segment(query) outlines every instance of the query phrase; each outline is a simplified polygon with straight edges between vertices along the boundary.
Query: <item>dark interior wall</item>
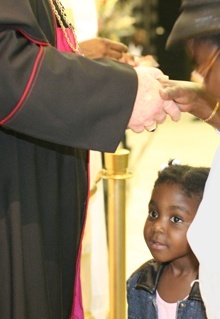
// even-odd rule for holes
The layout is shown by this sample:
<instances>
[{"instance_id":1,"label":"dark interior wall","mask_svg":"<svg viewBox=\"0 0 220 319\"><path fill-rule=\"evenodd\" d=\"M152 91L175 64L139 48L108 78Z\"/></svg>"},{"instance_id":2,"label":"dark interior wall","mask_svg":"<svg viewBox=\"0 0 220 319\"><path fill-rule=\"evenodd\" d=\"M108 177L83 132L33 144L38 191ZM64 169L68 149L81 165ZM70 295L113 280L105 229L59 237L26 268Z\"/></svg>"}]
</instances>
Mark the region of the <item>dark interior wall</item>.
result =
<instances>
[{"instance_id":1,"label":"dark interior wall","mask_svg":"<svg viewBox=\"0 0 220 319\"><path fill-rule=\"evenodd\" d=\"M155 39L156 53L160 67L160 69L172 79L188 80L190 76L191 68L190 62L186 53L183 48L172 50L166 50L165 45L166 47L166 42L169 35L177 17L179 16L180 12L181 0L158 0L158 27L162 27L165 33L161 34L157 34Z\"/></svg>"},{"instance_id":2,"label":"dark interior wall","mask_svg":"<svg viewBox=\"0 0 220 319\"><path fill-rule=\"evenodd\" d=\"M147 52L156 56L160 68L170 79L185 80L190 80L191 66L190 61L185 51L183 45L180 49L170 50L166 50L166 42L169 35L176 20L180 13L181 0L137 0L139 1L131 0L118 0L123 4L130 1L134 1L133 15L136 19L135 27L144 28L147 32L150 40L147 46ZM126 44L130 42L130 37L120 39Z\"/></svg>"}]
</instances>

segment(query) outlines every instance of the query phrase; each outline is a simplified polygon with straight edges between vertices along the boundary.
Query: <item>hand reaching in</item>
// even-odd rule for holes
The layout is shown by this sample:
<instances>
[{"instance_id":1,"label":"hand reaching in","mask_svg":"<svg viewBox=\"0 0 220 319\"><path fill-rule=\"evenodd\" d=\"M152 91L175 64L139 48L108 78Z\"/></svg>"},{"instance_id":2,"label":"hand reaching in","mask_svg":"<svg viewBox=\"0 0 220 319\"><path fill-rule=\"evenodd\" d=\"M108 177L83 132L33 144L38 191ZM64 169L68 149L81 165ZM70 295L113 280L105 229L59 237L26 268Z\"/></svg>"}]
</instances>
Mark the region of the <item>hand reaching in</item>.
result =
<instances>
[{"instance_id":1,"label":"hand reaching in","mask_svg":"<svg viewBox=\"0 0 220 319\"><path fill-rule=\"evenodd\" d=\"M85 57L93 59L102 58L109 58L115 60L119 60L122 58L123 54L127 52L127 46L119 42L114 41L104 38L99 37L91 39L80 42L80 48Z\"/></svg>"},{"instance_id":2,"label":"hand reaching in","mask_svg":"<svg viewBox=\"0 0 220 319\"><path fill-rule=\"evenodd\" d=\"M216 104L216 98L208 92L203 84L201 84L189 81L181 81L161 79L160 82L162 86L160 90L160 94L161 98L167 101L174 100L177 104L181 112L188 112L197 117L204 119L208 118Z\"/></svg>"},{"instance_id":3,"label":"hand reaching in","mask_svg":"<svg viewBox=\"0 0 220 319\"><path fill-rule=\"evenodd\" d=\"M161 97L165 100L173 100L177 103L178 103L180 110L184 112L188 112L191 111L191 108L193 104L197 103L199 96L199 92L203 89L201 84L195 83L196 82L185 81L181 81L171 80L161 79L160 82L162 86L162 88L160 92Z\"/></svg>"}]
</instances>

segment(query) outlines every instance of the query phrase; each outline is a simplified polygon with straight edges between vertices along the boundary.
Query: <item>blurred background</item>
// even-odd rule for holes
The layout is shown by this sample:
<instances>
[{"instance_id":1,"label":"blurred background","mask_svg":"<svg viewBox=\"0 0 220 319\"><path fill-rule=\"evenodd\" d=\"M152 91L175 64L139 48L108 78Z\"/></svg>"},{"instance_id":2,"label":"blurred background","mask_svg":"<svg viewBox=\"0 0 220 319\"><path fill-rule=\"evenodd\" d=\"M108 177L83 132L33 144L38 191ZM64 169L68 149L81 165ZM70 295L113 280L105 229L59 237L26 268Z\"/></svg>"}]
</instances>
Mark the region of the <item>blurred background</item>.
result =
<instances>
[{"instance_id":1,"label":"blurred background","mask_svg":"<svg viewBox=\"0 0 220 319\"><path fill-rule=\"evenodd\" d=\"M188 79L190 74L191 66L186 54L181 48L172 52L173 53L166 51L165 46L167 38L180 11L181 0L97 0L99 27L99 35L123 42L133 49L135 46L139 48L139 53L143 55L149 54L153 54L156 58L160 66L160 69L172 79Z\"/></svg>"}]
</instances>

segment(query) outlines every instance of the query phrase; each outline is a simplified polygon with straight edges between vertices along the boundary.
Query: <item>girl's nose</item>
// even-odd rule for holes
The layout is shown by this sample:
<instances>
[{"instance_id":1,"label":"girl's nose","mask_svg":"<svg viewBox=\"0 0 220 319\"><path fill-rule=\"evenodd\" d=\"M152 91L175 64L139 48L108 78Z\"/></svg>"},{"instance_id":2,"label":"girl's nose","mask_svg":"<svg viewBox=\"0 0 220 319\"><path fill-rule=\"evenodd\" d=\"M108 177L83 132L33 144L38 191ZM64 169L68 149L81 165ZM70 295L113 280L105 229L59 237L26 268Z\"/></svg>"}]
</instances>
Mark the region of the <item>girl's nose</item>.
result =
<instances>
[{"instance_id":1,"label":"girl's nose","mask_svg":"<svg viewBox=\"0 0 220 319\"><path fill-rule=\"evenodd\" d=\"M157 220L154 224L153 226L153 230L156 232L164 232L165 228L165 223L161 220Z\"/></svg>"}]
</instances>

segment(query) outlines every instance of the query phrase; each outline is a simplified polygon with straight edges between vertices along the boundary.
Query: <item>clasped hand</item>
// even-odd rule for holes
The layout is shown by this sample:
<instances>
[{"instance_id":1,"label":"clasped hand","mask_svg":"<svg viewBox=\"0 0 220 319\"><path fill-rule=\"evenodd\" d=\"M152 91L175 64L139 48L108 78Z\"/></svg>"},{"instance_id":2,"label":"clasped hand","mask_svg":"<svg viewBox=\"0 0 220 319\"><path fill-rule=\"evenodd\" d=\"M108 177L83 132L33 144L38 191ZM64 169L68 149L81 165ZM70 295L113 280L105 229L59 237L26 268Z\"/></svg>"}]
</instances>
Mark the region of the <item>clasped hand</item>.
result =
<instances>
[{"instance_id":1,"label":"clasped hand","mask_svg":"<svg viewBox=\"0 0 220 319\"><path fill-rule=\"evenodd\" d=\"M149 131L155 130L157 124L163 123L168 114L174 122L180 120L180 111L176 104L171 100L163 100L158 92L161 88L161 83L158 81L167 77L162 73L163 72L154 66L158 66L152 56L148 56L141 58L136 61L133 58L128 52L128 48L124 44L104 38L97 37L93 39L87 40L80 43L80 47L84 55L88 58L108 58L132 65L137 74L138 80L138 88L135 102L128 126L131 129L135 132L141 132L146 129ZM149 67L150 64L154 67Z\"/></svg>"},{"instance_id":2,"label":"clasped hand","mask_svg":"<svg viewBox=\"0 0 220 319\"><path fill-rule=\"evenodd\" d=\"M134 106L128 125L128 128L138 133L146 129L150 131L155 128L157 123L159 124L163 123L168 114L173 121L177 121L181 118L181 113L179 108L173 100L163 100L160 94L160 90L163 88L159 80L167 78L160 69L152 67L143 67L139 66L134 68L137 74L138 80L138 89Z\"/></svg>"}]
</instances>

